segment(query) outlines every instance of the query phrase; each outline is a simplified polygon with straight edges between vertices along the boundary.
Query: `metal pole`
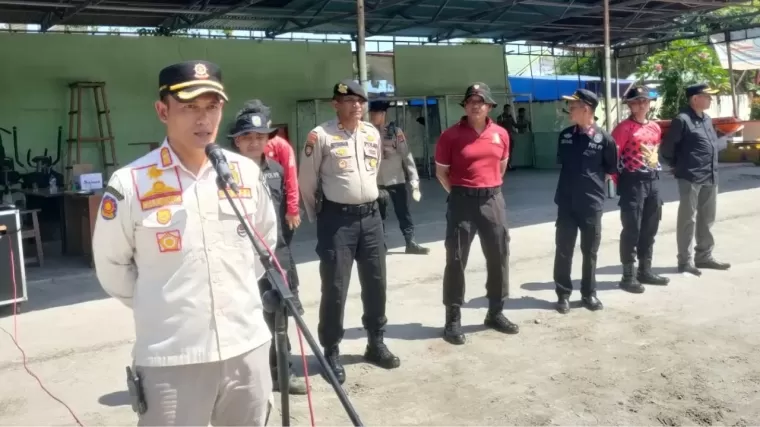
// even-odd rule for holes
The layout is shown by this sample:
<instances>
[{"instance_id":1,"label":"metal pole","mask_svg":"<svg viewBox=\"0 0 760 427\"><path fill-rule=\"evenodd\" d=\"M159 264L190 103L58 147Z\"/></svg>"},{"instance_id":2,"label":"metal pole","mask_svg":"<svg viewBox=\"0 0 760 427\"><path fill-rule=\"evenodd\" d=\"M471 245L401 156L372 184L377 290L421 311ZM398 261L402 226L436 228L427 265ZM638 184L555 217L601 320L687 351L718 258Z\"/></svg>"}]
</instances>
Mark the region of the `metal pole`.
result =
<instances>
[{"instance_id":1,"label":"metal pole","mask_svg":"<svg viewBox=\"0 0 760 427\"><path fill-rule=\"evenodd\" d=\"M604 69L605 91L605 111L606 127L610 129L612 125L611 106L611 77L610 28L609 0L603 0L604 18Z\"/></svg>"},{"instance_id":2,"label":"metal pole","mask_svg":"<svg viewBox=\"0 0 760 427\"><path fill-rule=\"evenodd\" d=\"M357 37L356 41L357 63L359 78L359 82L368 94L369 85L367 79L367 64L365 40L365 25L364 0L357 0ZM368 121L368 112L365 108L364 116L364 120Z\"/></svg>"},{"instance_id":3,"label":"metal pole","mask_svg":"<svg viewBox=\"0 0 760 427\"><path fill-rule=\"evenodd\" d=\"M732 58L732 51L730 41L730 32L725 32L724 35L726 46L728 62L728 71L730 80L731 94L733 116L738 118L737 108L736 91L736 85L734 80Z\"/></svg>"},{"instance_id":4,"label":"metal pole","mask_svg":"<svg viewBox=\"0 0 760 427\"><path fill-rule=\"evenodd\" d=\"M618 123L622 121L621 101L622 97L620 91L620 86L619 63L619 56L617 48L614 53L615 61L615 67L616 89L616 107L617 117Z\"/></svg>"}]
</instances>

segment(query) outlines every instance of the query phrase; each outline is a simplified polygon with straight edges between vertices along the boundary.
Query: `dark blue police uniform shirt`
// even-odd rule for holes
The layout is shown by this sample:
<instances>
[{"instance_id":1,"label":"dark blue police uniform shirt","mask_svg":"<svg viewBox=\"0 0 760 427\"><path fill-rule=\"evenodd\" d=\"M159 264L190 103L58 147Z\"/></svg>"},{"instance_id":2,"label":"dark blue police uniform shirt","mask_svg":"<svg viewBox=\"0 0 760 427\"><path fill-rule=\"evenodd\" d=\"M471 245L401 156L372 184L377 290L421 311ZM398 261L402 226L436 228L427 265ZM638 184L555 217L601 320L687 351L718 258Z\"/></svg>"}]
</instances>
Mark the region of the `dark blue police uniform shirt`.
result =
<instances>
[{"instance_id":1,"label":"dark blue police uniform shirt","mask_svg":"<svg viewBox=\"0 0 760 427\"><path fill-rule=\"evenodd\" d=\"M261 165L261 177L268 190L276 212L280 220L280 224L278 228L277 248L285 245L283 234L283 230L288 226L285 219L286 213L286 205L284 202L284 170L279 163L265 156L264 162Z\"/></svg>"},{"instance_id":2,"label":"dark blue police uniform shirt","mask_svg":"<svg viewBox=\"0 0 760 427\"><path fill-rule=\"evenodd\" d=\"M604 201L606 196L605 175L617 173L617 146L613 138L602 128L595 124L585 132L576 126L569 127L560 132L557 153L558 159L561 169L556 191L554 201L560 208L568 208L576 212L590 214L603 210Z\"/></svg>"}]
</instances>

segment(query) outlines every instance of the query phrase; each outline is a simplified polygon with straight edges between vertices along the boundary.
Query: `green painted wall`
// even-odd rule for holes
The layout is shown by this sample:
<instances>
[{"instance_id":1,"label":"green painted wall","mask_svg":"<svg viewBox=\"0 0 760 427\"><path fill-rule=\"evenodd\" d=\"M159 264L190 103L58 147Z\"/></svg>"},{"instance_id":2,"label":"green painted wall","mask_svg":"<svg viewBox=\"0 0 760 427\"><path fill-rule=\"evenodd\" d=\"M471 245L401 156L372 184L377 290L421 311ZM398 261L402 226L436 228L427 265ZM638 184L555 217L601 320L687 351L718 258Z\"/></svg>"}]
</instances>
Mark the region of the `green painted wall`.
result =
<instances>
[{"instance_id":1,"label":"green painted wall","mask_svg":"<svg viewBox=\"0 0 760 427\"><path fill-rule=\"evenodd\" d=\"M273 108L273 123L289 123L290 138L295 145L296 131L296 101L300 99L330 97L335 82L352 76L352 56L349 44L145 37L22 34L2 34L0 38L0 80L5 82L0 101L0 127L18 126L20 152L25 159L27 149L32 148L32 155L41 154L44 149L54 152L58 126L64 126L64 140L68 133L69 83L76 81L105 81L117 149L117 159L123 166L146 152L144 147L129 147L127 143L163 140L163 126L156 117L153 107L157 94L157 76L162 67L181 60L202 59L220 64L230 101L225 110L223 131L245 100L258 97ZM91 94L85 100L83 128L95 134L96 122ZM91 162L100 171L100 160L94 144L86 144L82 162ZM10 138L4 137L6 151L13 152ZM61 160L58 168L61 172L66 160Z\"/></svg>"}]
</instances>

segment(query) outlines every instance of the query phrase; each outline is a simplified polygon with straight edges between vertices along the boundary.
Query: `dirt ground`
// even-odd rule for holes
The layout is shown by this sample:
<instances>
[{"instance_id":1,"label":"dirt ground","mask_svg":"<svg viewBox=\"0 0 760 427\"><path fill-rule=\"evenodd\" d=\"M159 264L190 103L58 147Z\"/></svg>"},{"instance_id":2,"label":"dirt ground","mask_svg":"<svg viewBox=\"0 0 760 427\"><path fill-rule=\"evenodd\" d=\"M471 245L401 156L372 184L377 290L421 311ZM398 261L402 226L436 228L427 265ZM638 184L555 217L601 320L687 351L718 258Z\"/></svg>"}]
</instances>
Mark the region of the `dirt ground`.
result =
<instances>
[{"instance_id":1,"label":"dirt ground","mask_svg":"<svg viewBox=\"0 0 760 427\"><path fill-rule=\"evenodd\" d=\"M482 327L486 307L484 295L485 267L480 249L473 250L467 275L469 301L462 315L468 337L468 345L453 347L440 339L443 317L442 295L444 195L433 181L423 183L424 204L414 205L419 240L433 250L427 257L400 254L401 237L395 222L388 227L391 251L387 261L389 279L387 343L402 360L401 368L387 372L361 362L366 338L360 327L361 308L355 268L346 315L346 335L342 348L348 376L345 388L366 425L760 425L760 242L757 221L760 211L760 168L749 166L722 167L718 219L713 229L717 240L716 257L734 263L730 272L705 271L701 279L675 272L676 187L671 178L662 183L666 202L655 250L655 267L673 280L668 287L649 287L643 295L629 295L616 288L620 275L618 252L620 221L614 199L608 202L599 261L599 295L606 309L595 314L577 306L565 317L553 311L552 270L555 209L551 203L556 172L518 171L509 175L505 188L512 226L511 295L506 314L521 326L521 334L507 337ZM123 372L129 361L133 330L130 312L101 293L90 271L68 267L67 273L46 277L30 271L30 298L18 320L19 339L29 359L29 365L49 389L73 409L85 425L134 425L137 419L129 406ZM46 395L23 369L20 354L0 330L0 425L73 425L73 421L63 407ZM297 255L307 323L316 335L319 289L318 266L314 258L313 226L298 231ZM320 376L315 358L308 356L317 425L346 425L350 423L329 385ZM305 397L292 397L293 425L306 425L309 421ZM13 331L13 319L0 317L1 327ZM580 254L577 250L573 277L580 278ZM269 425L279 425L278 412ZM296 333L291 333L297 355Z\"/></svg>"}]
</instances>

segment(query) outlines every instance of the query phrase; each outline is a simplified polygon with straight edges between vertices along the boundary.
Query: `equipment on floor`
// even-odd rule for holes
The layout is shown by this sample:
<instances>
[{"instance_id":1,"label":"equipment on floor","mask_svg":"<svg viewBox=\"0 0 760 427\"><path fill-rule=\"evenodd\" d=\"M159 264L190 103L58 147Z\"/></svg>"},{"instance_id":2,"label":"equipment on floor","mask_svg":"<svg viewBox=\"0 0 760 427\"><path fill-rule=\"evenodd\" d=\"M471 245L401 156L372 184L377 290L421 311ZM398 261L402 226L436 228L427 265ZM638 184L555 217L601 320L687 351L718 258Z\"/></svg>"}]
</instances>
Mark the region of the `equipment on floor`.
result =
<instances>
[{"instance_id":1,"label":"equipment on floor","mask_svg":"<svg viewBox=\"0 0 760 427\"><path fill-rule=\"evenodd\" d=\"M110 177L109 168L113 168L111 172L118 167L109 109L105 88L105 82L75 82L70 84L69 135L67 141L67 163L65 171L65 188L71 188L71 181L73 177L73 165L82 163L81 154L81 143L86 142L96 143L101 156L102 168L105 178ZM92 89L98 130L98 136L82 136L83 105L82 100L83 94L88 89ZM106 159L106 144L110 145L111 162ZM71 155L75 145L76 147L76 156Z\"/></svg>"},{"instance_id":2,"label":"equipment on floor","mask_svg":"<svg viewBox=\"0 0 760 427\"><path fill-rule=\"evenodd\" d=\"M39 188L37 189L49 188L52 181L55 180L57 186L61 186L63 182L63 175L53 170L54 166L59 163L61 156L62 134L62 127L59 126L58 130L57 151L57 155L54 161L52 156L48 156L48 149L46 148L42 156L36 156L32 158L32 149L27 150L27 164L34 171L23 174L22 179L24 188Z\"/></svg>"},{"instance_id":3,"label":"equipment on floor","mask_svg":"<svg viewBox=\"0 0 760 427\"><path fill-rule=\"evenodd\" d=\"M23 250L21 242L21 224L19 210L11 205L0 205L0 306L18 304L28 301Z\"/></svg>"},{"instance_id":4,"label":"equipment on floor","mask_svg":"<svg viewBox=\"0 0 760 427\"><path fill-rule=\"evenodd\" d=\"M7 157L2 138L3 133L10 135L12 134L14 143L14 157L18 160L17 145L17 131L16 127L13 127L13 133L4 128L0 128L0 187L2 187L1 196L0 196L3 201L10 199L10 195L12 191L11 187L20 183L21 179L21 174L15 170L14 158Z\"/></svg>"}]
</instances>

